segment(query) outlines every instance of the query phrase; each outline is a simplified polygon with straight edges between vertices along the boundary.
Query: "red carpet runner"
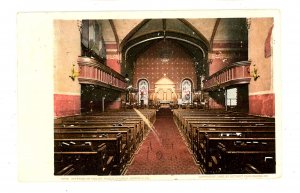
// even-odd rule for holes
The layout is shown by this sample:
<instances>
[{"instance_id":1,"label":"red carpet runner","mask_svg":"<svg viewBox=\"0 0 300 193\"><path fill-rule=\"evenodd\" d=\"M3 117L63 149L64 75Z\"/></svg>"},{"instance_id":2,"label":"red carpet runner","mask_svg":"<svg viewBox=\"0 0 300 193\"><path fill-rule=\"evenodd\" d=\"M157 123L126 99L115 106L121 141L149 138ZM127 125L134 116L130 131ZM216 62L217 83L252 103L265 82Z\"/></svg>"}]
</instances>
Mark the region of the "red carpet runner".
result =
<instances>
[{"instance_id":1,"label":"red carpet runner","mask_svg":"<svg viewBox=\"0 0 300 193\"><path fill-rule=\"evenodd\" d=\"M155 129L159 136L159 139L155 136L153 132L151 131L141 146L134 159L131 165L128 166L128 170L125 175L148 175L171 174L199 174L200 172L192 157L192 154L188 150L188 148L185 144L173 120L171 111L168 109L161 109L157 114L157 118L154 125Z\"/></svg>"}]
</instances>

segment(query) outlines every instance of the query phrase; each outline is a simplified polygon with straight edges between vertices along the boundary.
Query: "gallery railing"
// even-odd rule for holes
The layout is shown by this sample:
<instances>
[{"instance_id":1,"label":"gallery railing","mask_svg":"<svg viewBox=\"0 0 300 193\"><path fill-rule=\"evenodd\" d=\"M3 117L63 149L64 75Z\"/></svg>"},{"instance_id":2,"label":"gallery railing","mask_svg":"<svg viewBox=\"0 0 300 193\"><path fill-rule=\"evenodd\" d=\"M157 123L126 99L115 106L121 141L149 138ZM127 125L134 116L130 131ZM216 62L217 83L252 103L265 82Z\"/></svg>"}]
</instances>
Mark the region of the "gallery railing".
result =
<instances>
[{"instance_id":1,"label":"gallery railing","mask_svg":"<svg viewBox=\"0 0 300 193\"><path fill-rule=\"evenodd\" d=\"M251 62L249 61L239 61L241 62L236 62L224 68L210 76L203 81L203 90L206 91L213 91L215 90L233 85L242 84L247 84L249 83L251 79L250 70L250 66Z\"/></svg>"},{"instance_id":2,"label":"gallery railing","mask_svg":"<svg viewBox=\"0 0 300 193\"><path fill-rule=\"evenodd\" d=\"M124 91L126 88L127 83L126 85L125 77L124 77L120 74L109 67L91 58L81 56L83 57L78 57L78 60L77 60L80 70L78 79L80 84L91 84L98 85L103 87L110 88L115 90Z\"/></svg>"}]
</instances>

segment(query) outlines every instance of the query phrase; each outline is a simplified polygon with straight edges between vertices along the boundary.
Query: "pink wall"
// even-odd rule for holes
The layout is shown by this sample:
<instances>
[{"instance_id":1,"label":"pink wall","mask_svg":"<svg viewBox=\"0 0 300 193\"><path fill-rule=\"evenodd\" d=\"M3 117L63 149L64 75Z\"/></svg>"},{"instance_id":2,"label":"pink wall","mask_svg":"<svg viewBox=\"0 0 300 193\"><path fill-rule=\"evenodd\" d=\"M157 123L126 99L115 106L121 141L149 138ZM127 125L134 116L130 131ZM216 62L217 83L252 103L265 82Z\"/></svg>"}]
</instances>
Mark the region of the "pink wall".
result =
<instances>
[{"instance_id":1,"label":"pink wall","mask_svg":"<svg viewBox=\"0 0 300 193\"><path fill-rule=\"evenodd\" d=\"M119 73L121 73L121 66L119 62L118 50L118 46L117 43L108 43L104 46L106 47L107 60L106 62L107 66L108 66L114 70Z\"/></svg>"},{"instance_id":2,"label":"pink wall","mask_svg":"<svg viewBox=\"0 0 300 193\"><path fill-rule=\"evenodd\" d=\"M211 75L222 69L228 65L227 61L226 63L222 61L222 59L217 58L215 59L214 59L210 65L209 74L210 75Z\"/></svg>"},{"instance_id":3,"label":"pink wall","mask_svg":"<svg viewBox=\"0 0 300 193\"><path fill-rule=\"evenodd\" d=\"M192 80L195 87L197 82L195 69L193 60L185 51L185 50L170 40L161 41L153 45L147 50L138 57L136 62L136 66L133 78L133 82L136 87L139 79L145 79L149 81L151 91L155 89L155 83L162 78L165 73L167 77L176 84L176 90L180 90L180 86L183 79L188 78ZM162 54L167 48L170 53L169 60L165 62L162 61Z\"/></svg>"},{"instance_id":4,"label":"pink wall","mask_svg":"<svg viewBox=\"0 0 300 193\"><path fill-rule=\"evenodd\" d=\"M209 109L225 109L225 107L221 104L217 103L217 101L212 98L209 98Z\"/></svg>"},{"instance_id":5,"label":"pink wall","mask_svg":"<svg viewBox=\"0 0 300 193\"><path fill-rule=\"evenodd\" d=\"M119 62L118 55L118 47L117 43L107 43L106 46L107 61L106 62L107 66L111 68L116 71L116 72L121 73L121 66ZM116 110L121 108L121 102L118 98L117 100L112 102L108 104L107 105L106 109L111 110Z\"/></svg>"},{"instance_id":6,"label":"pink wall","mask_svg":"<svg viewBox=\"0 0 300 193\"><path fill-rule=\"evenodd\" d=\"M238 61L247 60L247 42L240 43L242 42L240 41L227 40L219 41L215 40L213 44L213 49L211 57L212 61L209 67L209 75L211 75L229 65L233 63Z\"/></svg>"},{"instance_id":7,"label":"pink wall","mask_svg":"<svg viewBox=\"0 0 300 193\"><path fill-rule=\"evenodd\" d=\"M121 72L121 67L117 59L107 59L107 66L108 66L114 70L119 73Z\"/></svg>"},{"instance_id":8,"label":"pink wall","mask_svg":"<svg viewBox=\"0 0 300 193\"><path fill-rule=\"evenodd\" d=\"M119 100L117 100L113 102L108 105L107 109L112 110L116 110L121 108L121 101Z\"/></svg>"},{"instance_id":9,"label":"pink wall","mask_svg":"<svg viewBox=\"0 0 300 193\"><path fill-rule=\"evenodd\" d=\"M249 96L249 113L251 114L264 116L273 117L275 116L275 98L274 94L266 94L262 95L253 95Z\"/></svg>"},{"instance_id":10,"label":"pink wall","mask_svg":"<svg viewBox=\"0 0 300 193\"><path fill-rule=\"evenodd\" d=\"M54 94L54 113L55 117L60 117L73 115L78 114L80 114L80 96L78 95L70 95L58 94Z\"/></svg>"}]
</instances>

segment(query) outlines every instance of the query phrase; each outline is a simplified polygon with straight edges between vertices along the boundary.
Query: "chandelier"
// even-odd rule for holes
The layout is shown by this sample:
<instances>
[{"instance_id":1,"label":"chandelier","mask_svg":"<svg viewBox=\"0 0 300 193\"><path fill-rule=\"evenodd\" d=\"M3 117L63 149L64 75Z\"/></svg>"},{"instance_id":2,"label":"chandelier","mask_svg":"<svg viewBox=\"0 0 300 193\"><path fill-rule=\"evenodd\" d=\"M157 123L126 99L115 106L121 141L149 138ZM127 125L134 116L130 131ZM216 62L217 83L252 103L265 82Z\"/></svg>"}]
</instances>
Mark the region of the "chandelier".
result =
<instances>
[{"instance_id":1,"label":"chandelier","mask_svg":"<svg viewBox=\"0 0 300 193\"><path fill-rule=\"evenodd\" d=\"M163 49L160 50L159 54L160 60L164 63L168 62L172 56L173 54L173 50L169 47L168 42L167 44L165 40L164 39L164 44Z\"/></svg>"}]
</instances>

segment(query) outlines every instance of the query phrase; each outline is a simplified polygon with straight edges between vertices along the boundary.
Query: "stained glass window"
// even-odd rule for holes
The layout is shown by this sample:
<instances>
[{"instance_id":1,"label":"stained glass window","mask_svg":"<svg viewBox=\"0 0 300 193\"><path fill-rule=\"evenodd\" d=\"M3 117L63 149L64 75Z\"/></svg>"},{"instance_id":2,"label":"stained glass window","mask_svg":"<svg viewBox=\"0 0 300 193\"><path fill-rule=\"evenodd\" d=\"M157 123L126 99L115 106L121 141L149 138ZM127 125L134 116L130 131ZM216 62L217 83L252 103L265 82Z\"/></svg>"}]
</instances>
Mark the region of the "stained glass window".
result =
<instances>
[{"instance_id":1,"label":"stained glass window","mask_svg":"<svg viewBox=\"0 0 300 193\"><path fill-rule=\"evenodd\" d=\"M186 79L187 80L183 80L182 83L182 88L181 86L182 92L182 102L185 103L191 103L192 99L192 85L191 81Z\"/></svg>"},{"instance_id":2,"label":"stained glass window","mask_svg":"<svg viewBox=\"0 0 300 193\"><path fill-rule=\"evenodd\" d=\"M145 104L143 105L148 105L148 90L149 86L147 81L145 80L141 80L140 79L138 88L139 92L139 95L138 93L139 98L139 102Z\"/></svg>"}]
</instances>

